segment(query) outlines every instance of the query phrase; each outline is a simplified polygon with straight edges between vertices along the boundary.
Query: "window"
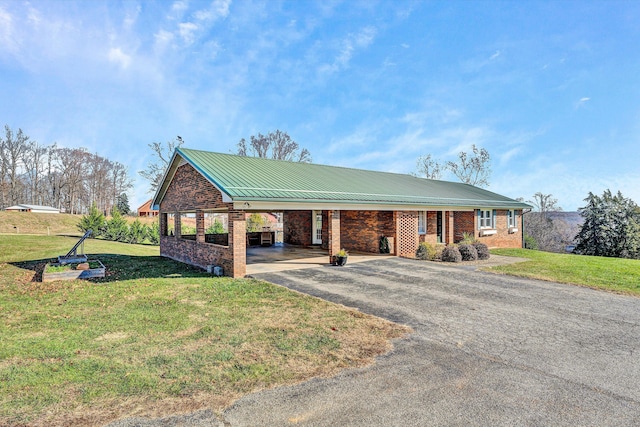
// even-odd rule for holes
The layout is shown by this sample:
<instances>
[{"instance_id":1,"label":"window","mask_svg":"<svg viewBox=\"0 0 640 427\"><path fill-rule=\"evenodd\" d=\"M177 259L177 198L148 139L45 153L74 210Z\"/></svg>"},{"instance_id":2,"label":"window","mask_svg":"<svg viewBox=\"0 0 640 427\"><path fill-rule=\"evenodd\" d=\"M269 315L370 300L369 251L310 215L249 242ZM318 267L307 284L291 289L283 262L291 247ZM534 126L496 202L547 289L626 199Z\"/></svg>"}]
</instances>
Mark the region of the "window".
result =
<instances>
[{"instance_id":1,"label":"window","mask_svg":"<svg viewBox=\"0 0 640 427\"><path fill-rule=\"evenodd\" d=\"M419 234L426 234L426 211L419 211L418 214L418 230Z\"/></svg>"},{"instance_id":2,"label":"window","mask_svg":"<svg viewBox=\"0 0 640 427\"><path fill-rule=\"evenodd\" d=\"M482 228L492 228L494 227L493 222L493 215L491 210L480 210L479 217L479 227Z\"/></svg>"},{"instance_id":3,"label":"window","mask_svg":"<svg viewBox=\"0 0 640 427\"><path fill-rule=\"evenodd\" d=\"M508 227L516 227L516 221L515 214L514 210L508 210L507 213L507 223Z\"/></svg>"}]
</instances>

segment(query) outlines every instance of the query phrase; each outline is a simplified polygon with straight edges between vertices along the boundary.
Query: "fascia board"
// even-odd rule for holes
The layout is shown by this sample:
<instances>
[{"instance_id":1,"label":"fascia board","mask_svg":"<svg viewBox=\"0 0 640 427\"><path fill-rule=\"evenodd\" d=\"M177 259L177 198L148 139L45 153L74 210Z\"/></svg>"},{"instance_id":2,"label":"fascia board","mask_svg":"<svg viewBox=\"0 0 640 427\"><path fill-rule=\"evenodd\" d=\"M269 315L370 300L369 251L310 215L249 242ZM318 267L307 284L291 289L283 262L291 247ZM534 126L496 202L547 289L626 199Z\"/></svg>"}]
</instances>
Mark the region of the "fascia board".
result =
<instances>
[{"instance_id":1,"label":"fascia board","mask_svg":"<svg viewBox=\"0 0 640 427\"><path fill-rule=\"evenodd\" d=\"M386 204L357 204L343 203L321 202L317 203L309 202L302 202L296 203L286 202L252 201L237 201L232 204L235 210L255 211L273 211L296 210L351 210L374 211L469 211L473 211L475 208L467 207L439 206L424 206L408 205Z\"/></svg>"}]
</instances>

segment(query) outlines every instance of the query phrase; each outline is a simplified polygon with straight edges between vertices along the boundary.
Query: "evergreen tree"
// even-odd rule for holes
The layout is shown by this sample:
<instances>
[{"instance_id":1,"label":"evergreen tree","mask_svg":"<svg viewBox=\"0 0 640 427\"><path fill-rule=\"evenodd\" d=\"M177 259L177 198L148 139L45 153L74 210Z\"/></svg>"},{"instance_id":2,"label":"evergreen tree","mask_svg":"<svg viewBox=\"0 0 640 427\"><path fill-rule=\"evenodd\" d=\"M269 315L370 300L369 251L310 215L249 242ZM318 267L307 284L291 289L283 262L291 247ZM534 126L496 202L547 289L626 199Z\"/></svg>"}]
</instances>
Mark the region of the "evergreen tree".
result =
<instances>
[{"instance_id":1,"label":"evergreen tree","mask_svg":"<svg viewBox=\"0 0 640 427\"><path fill-rule=\"evenodd\" d=\"M113 207L111 215L112 215L110 219L106 221L106 225L104 229L103 236L108 240L123 242L127 240L129 233L129 227L126 220L122 216L117 208L118 207Z\"/></svg>"},{"instance_id":2,"label":"evergreen tree","mask_svg":"<svg viewBox=\"0 0 640 427\"><path fill-rule=\"evenodd\" d=\"M147 238L151 244L155 245L159 245L160 240L159 229L159 225L158 221L154 221L148 229Z\"/></svg>"},{"instance_id":3,"label":"evergreen tree","mask_svg":"<svg viewBox=\"0 0 640 427\"><path fill-rule=\"evenodd\" d=\"M88 215L83 216L78 224L78 229L84 233L89 230L92 230L92 234L88 237L93 238L97 237L101 235L105 224L105 218L103 214L98 210L95 202L92 204Z\"/></svg>"},{"instance_id":4,"label":"evergreen tree","mask_svg":"<svg viewBox=\"0 0 640 427\"><path fill-rule=\"evenodd\" d=\"M144 224L142 224L138 218L129 226L129 230L127 238L128 243L135 244L141 243L147 238L148 232L148 227Z\"/></svg>"},{"instance_id":5,"label":"evergreen tree","mask_svg":"<svg viewBox=\"0 0 640 427\"><path fill-rule=\"evenodd\" d=\"M640 258L640 208L630 199L625 198L619 191L614 197L610 190L606 190L601 197L590 193L586 199L587 205L578 210L585 220L576 238L577 243L576 252L580 254L599 256L630 258Z\"/></svg>"},{"instance_id":6,"label":"evergreen tree","mask_svg":"<svg viewBox=\"0 0 640 427\"><path fill-rule=\"evenodd\" d=\"M116 206L118 210L119 210L122 215L128 215L132 212L131 211L129 204L128 197L126 193L122 193L117 197Z\"/></svg>"}]
</instances>

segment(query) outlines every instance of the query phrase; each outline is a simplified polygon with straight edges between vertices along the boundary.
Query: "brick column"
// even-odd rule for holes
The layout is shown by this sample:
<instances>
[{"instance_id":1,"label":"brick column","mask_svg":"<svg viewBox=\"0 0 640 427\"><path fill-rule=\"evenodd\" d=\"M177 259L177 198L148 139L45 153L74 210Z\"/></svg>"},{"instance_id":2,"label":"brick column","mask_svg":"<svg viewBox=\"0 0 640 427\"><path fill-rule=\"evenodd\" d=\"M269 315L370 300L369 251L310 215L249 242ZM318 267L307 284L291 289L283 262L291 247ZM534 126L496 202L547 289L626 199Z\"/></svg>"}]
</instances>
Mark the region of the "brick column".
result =
<instances>
[{"instance_id":1,"label":"brick column","mask_svg":"<svg viewBox=\"0 0 640 427\"><path fill-rule=\"evenodd\" d=\"M231 251L233 270L229 275L235 278L244 277L246 274L246 222L245 213L242 211L229 211L228 216L229 222L228 226L229 250Z\"/></svg>"},{"instance_id":2,"label":"brick column","mask_svg":"<svg viewBox=\"0 0 640 427\"><path fill-rule=\"evenodd\" d=\"M330 263L332 257L341 249L340 234L340 211L338 210L327 211L327 229L328 240L329 257Z\"/></svg>"},{"instance_id":3,"label":"brick column","mask_svg":"<svg viewBox=\"0 0 640 427\"><path fill-rule=\"evenodd\" d=\"M200 210L196 210L196 242L200 243L204 243L205 241L205 231L204 212Z\"/></svg>"},{"instance_id":4,"label":"brick column","mask_svg":"<svg viewBox=\"0 0 640 427\"><path fill-rule=\"evenodd\" d=\"M446 240L447 239L446 243L449 244L453 244L454 242L454 218L453 211L446 211L447 230L446 231L447 236Z\"/></svg>"},{"instance_id":5,"label":"brick column","mask_svg":"<svg viewBox=\"0 0 640 427\"><path fill-rule=\"evenodd\" d=\"M168 231L167 228L167 214L166 212L162 212L159 216L159 233L161 240L163 236L167 236Z\"/></svg>"},{"instance_id":6,"label":"brick column","mask_svg":"<svg viewBox=\"0 0 640 427\"><path fill-rule=\"evenodd\" d=\"M179 212L175 212L174 215L174 233L177 239L181 237L181 216Z\"/></svg>"},{"instance_id":7,"label":"brick column","mask_svg":"<svg viewBox=\"0 0 640 427\"><path fill-rule=\"evenodd\" d=\"M399 246L401 238L400 225L399 216L399 212L397 211L393 211L393 215L394 235L395 239L394 240L394 246L391 250L396 256L400 256L400 248Z\"/></svg>"}]
</instances>

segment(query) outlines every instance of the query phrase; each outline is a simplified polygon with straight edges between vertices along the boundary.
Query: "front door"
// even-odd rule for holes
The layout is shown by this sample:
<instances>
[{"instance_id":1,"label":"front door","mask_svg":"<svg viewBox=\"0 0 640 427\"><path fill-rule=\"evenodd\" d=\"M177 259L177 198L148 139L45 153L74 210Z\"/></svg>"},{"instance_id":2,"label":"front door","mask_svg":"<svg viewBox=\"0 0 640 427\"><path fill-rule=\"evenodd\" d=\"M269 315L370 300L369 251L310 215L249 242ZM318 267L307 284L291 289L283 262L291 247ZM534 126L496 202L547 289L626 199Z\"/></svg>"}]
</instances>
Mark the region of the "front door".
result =
<instances>
[{"instance_id":1,"label":"front door","mask_svg":"<svg viewBox=\"0 0 640 427\"><path fill-rule=\"evenodd\" d=\"M443 216L443 212L441 211L437 211L437 219L436 223L437 227L436 233L437 231L437 242L440 243L444 243L444 237Z\"/></svg>"},{"instance_id":2,"label":"front door","mask_svg":"<svg viewBox=\"0 0 640 427\"><path fill-rule=\"evenodd\" d=\"M317 244L318 245L322 244L322 211L313 211L312 214L312 244Z\"/></svg>"}]
</instances>

